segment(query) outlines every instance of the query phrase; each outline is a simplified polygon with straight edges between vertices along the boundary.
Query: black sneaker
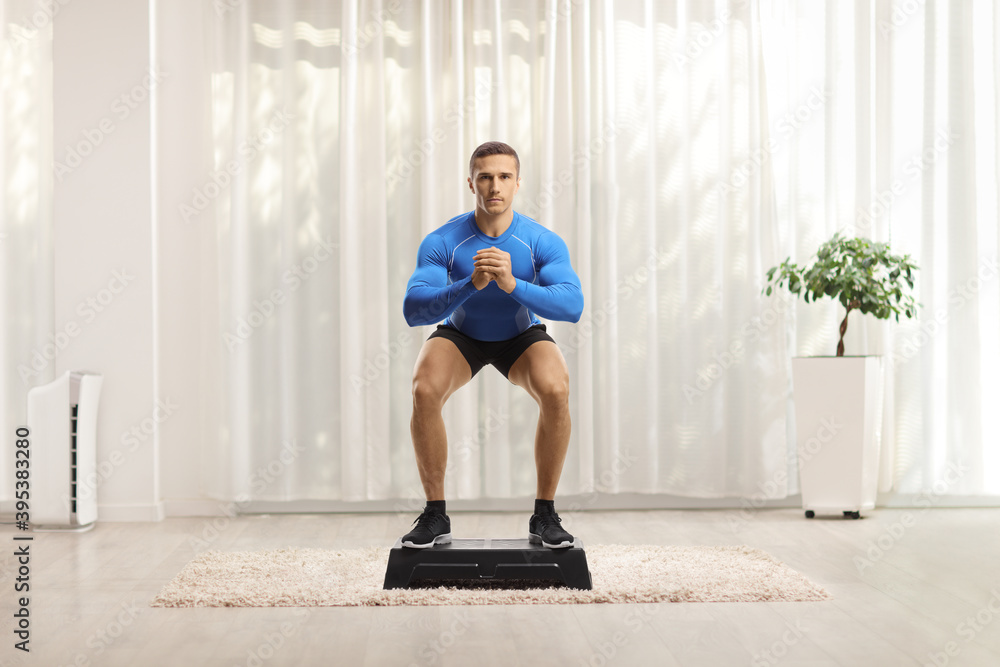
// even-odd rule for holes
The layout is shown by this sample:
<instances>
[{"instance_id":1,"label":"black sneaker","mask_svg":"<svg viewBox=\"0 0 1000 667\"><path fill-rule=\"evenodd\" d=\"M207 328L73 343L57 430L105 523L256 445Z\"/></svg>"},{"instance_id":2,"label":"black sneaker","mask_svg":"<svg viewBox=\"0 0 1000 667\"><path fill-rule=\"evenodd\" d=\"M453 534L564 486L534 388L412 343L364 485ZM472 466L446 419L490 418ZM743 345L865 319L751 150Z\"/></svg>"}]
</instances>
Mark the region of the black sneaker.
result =
<instances>
[{"instance_id":1,"label":"black sneaker","mask_svg":"<svg viewBox=\"0 0 1000 667\"><path fill-rule=\"evenodd\" d=\"M532 515L529 521L529 542L535 544L539 543L549 548L564 548L573 546L575 538L560 526L561 520L555 511Z\"/></svg>"},{"instance_id":2,"label":"black sneaker","mask_svg":"<svg viewBox=\"0 0 1000 667\"><path fill-rule=\"evenodd\" d=\"M452 542L452 536L450 530L450 519L446 514L437 511L425 510L414 522L415 528L401 538L402 547L423 548L431 547L437 544L446 544Z\"/></svg>"}]
</instances>

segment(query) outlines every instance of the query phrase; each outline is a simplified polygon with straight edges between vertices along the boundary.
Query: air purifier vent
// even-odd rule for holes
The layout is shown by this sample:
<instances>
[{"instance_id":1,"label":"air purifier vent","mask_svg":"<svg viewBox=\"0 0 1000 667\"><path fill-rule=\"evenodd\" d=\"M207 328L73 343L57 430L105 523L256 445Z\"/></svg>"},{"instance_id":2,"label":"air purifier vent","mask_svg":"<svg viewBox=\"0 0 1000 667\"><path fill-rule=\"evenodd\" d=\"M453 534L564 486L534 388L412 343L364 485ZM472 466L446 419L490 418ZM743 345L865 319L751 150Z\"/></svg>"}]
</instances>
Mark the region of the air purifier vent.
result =
<instances>
[{"instance_id":1,"label":"air purifier vent","mask_svg":"<svg viewBox=\"0 0 1000 667\"><path fill-rule=\"evenodd\" d=\"M70 405L71 438L70 440L71 468L71 480L70 489L71 511L73 515L77 515L78 483L78 467L77 463L78 445L77 436L78 418L78 404Z\"/></svg>"}]
</instances>

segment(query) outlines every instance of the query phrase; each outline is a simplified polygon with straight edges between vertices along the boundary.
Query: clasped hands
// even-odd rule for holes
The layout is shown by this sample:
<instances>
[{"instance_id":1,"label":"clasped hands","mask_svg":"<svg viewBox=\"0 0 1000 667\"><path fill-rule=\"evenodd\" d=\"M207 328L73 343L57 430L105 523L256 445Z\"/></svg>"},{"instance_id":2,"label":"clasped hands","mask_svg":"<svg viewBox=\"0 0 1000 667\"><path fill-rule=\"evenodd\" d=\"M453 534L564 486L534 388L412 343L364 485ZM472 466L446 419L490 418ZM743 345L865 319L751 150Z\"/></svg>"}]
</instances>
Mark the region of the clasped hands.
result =
<instances>
[{"instance_id":1,"label":"clasped hands","mask_svg":"<svg viewBox=\"0 0 1000 667\"><path fill-rule=\"evenodd\" d=\"M516 280L511 272L510 254L494 247L488 247L478 251L474 258L474 269L471 280L477 290L483 290L492 280L506 293L511 293L516 285Z\"/></svg>"}]
</instances>

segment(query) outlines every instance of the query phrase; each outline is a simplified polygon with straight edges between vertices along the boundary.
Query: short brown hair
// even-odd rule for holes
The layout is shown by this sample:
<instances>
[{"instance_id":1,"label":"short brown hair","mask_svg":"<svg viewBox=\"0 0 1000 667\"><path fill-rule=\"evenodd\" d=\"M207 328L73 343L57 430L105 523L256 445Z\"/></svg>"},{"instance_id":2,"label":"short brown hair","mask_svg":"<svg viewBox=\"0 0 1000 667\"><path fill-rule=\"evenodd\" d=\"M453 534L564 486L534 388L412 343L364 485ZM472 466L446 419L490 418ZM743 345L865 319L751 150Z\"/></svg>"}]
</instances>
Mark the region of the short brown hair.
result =
<instances>
[{"instance_id":1,"label":"short brown hair","mask_svg":"<svg viewBox=\"0 0 1000 667\"><path fill-rule=\"evenodd\" d=\"M508 155L514 158L516 169L516 176L519 176L519 159L517 153L512 147L505 143L497 141L490 141L482 144L475 149L470 159L469 167L471 176L473 175L475 159L492 155Z\"/></svg>"}]
</instances>

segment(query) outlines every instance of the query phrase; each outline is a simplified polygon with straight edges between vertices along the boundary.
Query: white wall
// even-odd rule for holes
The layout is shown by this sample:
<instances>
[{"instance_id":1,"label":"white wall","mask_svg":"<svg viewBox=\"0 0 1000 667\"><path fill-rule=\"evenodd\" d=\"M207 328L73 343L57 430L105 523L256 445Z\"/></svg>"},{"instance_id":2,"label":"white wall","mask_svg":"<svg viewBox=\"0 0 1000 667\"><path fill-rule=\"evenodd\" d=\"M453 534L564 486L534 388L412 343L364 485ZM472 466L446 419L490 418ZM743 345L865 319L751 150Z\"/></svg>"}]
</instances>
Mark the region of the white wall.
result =
<instances>
[{"instance_id":1,"label":"white wall","mask_svg":"<svg viewBox=\"0 0 1000 667\"><path fill-rule=\"evenodd\" d=\"M98 462L103 478L97 487L101 520L157 520L163 517L155 437L133 440L130 431L151 415L155 399L153 343L153 245L151 221L149 55L148 6L144 1L92 0L62 6L53 23L54 121L53 147L56 164L53 211L55 328L71 335L71 342L55 360L55 374L79 368L104 374L98 429Z\"/></svg>"},{"instance_id":2,"label":"white wall","mask_svg":"<svg viewBox=\"0 0 1000 667\"><path fill-rule=\"evenodd\" d=\"M185 222L177 210L211 174L211 132L206 111L210 94L204 17L211 6L197 0L161 2L91 0L86 3L68 3L53 22L54 98L54 159L58 164L54 183L55 317L57 331L75 322L80 331L57 359L56 374L77 368L104 373L98 429L98 480L99 521L159 520L170 514L218 514L222 510L202 493L199 474L206 438L212 437L218 384L214 223L210 211Z\"/></svg>"},{"instance_id":3,"label":"white wall","mask_svg":"<svg viewBox=\"0 0 1000 667\"><path fill-rule=\"evenodd\" d=\"M205 454L217 454L217 448L206 445L215 435L216 416L222 407L218 402L220 362L223 349L217 325L218 301L215 222L210 207L187 219L179 213L181 204L191 204L195 188L201 189L211 176L213 162L210 117L210 55L205 25L215 5L198 0L162 0L154 4L155 65L168 75L163 86L157 90L154 125L157 172L155 176L158 295L158 388L160 400L171 406L170 414L158 425L163 496L167 515L219 514L220 504L205 497L199 478ZM219 197L227 195L225 187Z\"/></svg>"}]
</instances>

